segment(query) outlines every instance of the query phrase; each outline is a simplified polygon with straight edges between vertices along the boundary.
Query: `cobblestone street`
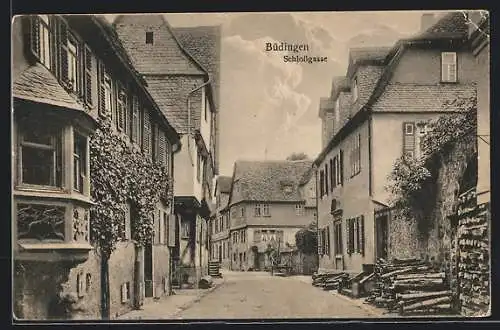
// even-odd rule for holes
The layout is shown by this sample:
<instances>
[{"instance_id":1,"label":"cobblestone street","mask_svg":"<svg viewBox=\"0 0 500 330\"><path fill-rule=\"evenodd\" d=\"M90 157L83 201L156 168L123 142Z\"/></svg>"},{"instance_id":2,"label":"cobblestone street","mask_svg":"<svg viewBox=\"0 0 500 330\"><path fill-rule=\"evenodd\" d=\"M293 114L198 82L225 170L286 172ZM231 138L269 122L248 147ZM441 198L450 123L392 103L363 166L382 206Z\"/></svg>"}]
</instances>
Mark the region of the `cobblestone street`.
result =
<instances>
[{"instance_id":1,"label":"cobblestone street","mask_svg":"<svg viewBox=\"0 0 500 330\"><path fill-rule=\"evenodd\" d=\"M302 318L374 318L387 317L383 310L377 309L363 303L362 299L351 299L335 293L324 291L311 285L309 276L283 277L278 277L262 272L225 272L223 282L212 291L201 295L192 290L192 299L181 299L182 293L159 302L152 302L141 311L134 311L119 318L122 319L218 319L259 319ZM176 301L185 300L181 307Z\"/></svg>"}]
</instances>

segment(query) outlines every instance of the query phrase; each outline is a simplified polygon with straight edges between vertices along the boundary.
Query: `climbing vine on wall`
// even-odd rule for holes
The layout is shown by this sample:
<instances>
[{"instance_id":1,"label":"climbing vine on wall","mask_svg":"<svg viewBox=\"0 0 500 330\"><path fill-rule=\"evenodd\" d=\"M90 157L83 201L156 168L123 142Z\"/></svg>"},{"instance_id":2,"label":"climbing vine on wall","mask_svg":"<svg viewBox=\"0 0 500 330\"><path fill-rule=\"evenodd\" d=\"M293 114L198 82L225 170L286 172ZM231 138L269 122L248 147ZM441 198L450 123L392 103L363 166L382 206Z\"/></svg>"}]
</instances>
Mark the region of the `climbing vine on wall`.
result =
<instances>
[{"instance_id":1,"label":"climbing vine on wall","mask_svg":"<svg viewBox=\"0 0 500 330\"><path fill-rule=\"evenodd\" d=\"M113 133L109 120L103 120L99 122L99 127L91 137L90 144L91 184L91 192L92 198L96 204L91 209L91 241L98 249L102 257L109 258L116 247L117 242L122 239L125 228L124 224L126 205L127 201L133 206L137 213L131 219L131 229L132 239L139 245L143 245L152 239L153 233L153 216L156 205L162 198L167 204L171 197L170 180L165 170L150 159L146 158L141 152L129 146L125 140Z\"/></svg>"},{"instance_id":2,"label":"climbing vine on wall","mask_svg":"<svg viewBox=\"0 0 500 330\"><path fill-rule=\"evenodd\" d=\"M436 176L441 162L435 160L450 152L455 142L469 139L471 144L476 142L477 119L476 96L457 98L442 105L446 109L452 109L459 112L443 115L427 123L427 134L423 136L421 143L421 156L417 159L403 156L397 159L389 176L390 183L387 187L392 197L392 203L405 217L410 218L426 216L425 212L432 208Z\"/></svg>"}]
</instances>

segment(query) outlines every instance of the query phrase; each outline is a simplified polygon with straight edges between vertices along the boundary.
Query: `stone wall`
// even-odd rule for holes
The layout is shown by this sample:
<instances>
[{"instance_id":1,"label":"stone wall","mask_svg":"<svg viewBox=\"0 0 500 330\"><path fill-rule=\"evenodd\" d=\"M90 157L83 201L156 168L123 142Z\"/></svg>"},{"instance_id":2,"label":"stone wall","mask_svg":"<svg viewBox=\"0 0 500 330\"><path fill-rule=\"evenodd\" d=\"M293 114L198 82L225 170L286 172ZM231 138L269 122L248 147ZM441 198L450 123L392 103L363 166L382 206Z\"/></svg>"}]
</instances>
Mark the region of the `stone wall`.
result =
<instances>
[{"instance_id":1,"label":"stone wall","mask_svg":"<svg viewBox=\"0 0 500 330\"><path fill-rule=\"evenodd\" d=\"M413 219L407 219L397 214L396 210L390 219L388 238L389 236L388 249L388 256L390 260L396 259L423 258L424 250L420 243L421 239L417 224L417 222Z\"/></svg>"}]
</instances>

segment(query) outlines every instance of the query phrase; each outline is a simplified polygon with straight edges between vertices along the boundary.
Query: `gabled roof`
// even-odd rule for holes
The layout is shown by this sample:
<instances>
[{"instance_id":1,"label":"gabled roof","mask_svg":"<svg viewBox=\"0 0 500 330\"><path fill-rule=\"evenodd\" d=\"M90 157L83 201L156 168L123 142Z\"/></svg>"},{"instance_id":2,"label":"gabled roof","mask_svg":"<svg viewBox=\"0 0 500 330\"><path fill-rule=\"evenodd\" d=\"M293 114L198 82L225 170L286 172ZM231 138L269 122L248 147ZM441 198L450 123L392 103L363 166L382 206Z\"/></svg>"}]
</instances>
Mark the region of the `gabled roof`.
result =
<instances>
[{"instance_id":1,"label":"gabled roof","mask_svg":"<svg viewBox=\"0 0 500 330\"><path fill-rule=\"evenodd\" d=\"M465 13L460 11L452 12L445 15L441 18L438 21L423 32L410 39L413 40L428 40L439 39L460 38L464 38L467 36L468 30L467 18Z\"/></svg>"},{"instance_id":2,"label":"gabled roof","mask_svg":"<svg viewBox=\"0 0 500 330\"><path fill-rule=\"evenodd\" d=\"M13 82L12 91L14 97L31 101L42 103L78 110L85 111L83 107L61 86L59 82L50 71L41 64L38 63L25 69Z\"/></svg>"},{"instance_id":3,"label":"gabled roof","mask_svg":"<svg viewBox=\"0 0 500 330\"><path fill-rule=\"evenodd\" d=\"M132 61L120 40L119 37L114 28L108 21L108 20L100 15L93 15L93 18L96 23L100 25L108 37L110 42L114 47L117 51L117 55L123 59L125 63L127 63L132 71L138 76L140 76L134 66Z\"/></svg>"},{"instance_id":4,"label":"gabled roof","mask_svg":"<svg viewBox=\"0 0 500 330\"><path fill-rule=\"evenodd\" d=\"M350 62L357 63L365 61L383 61L388 53L392 47L355 47L350 49L349 54Z\"/></svg>"},{"instance_id":5,"label":"gabled roof","mask_svg":"<svg viewBox=\"0 0 500 330\"><path fill-rule=\"evenodd\" d=\"M228 176L219 176L216 181L216 186L217 184L218 190L222 193L229 193L231 189L232 177Z\"/></svg>"},{"instance_id":6,"label":"gabled roof","mask_svg":"<svg viewBox=\"0 0 500 330\"><path fill-rule=\"evenodd\" d=\"M300 192L299 187L305 174L312 167L312 161L308 160L302 160L298 161L236 161L234 169L234 173L230 203L233 204L242 201L281 202L299 202L304 200ZM235 186L238 187L235 192Z\"/></svg>"},{"instance_id":7,"label":"gabled roof","mask_svg":"<svg viewBox=\"0 0 500 330\"><path fill-rule=\"evenodd\" d=\"M184 47L178 39L173 30L165 18L160 14L130 14L126 15L120 15L114 20L113 25L117 32L123 45L138 71L142 74L176 74L199 75L207 75L206 71L201 65ZM156 33L165 33L171 36L171 38L162 38L160 42L156 41L152 46L145 43L145 35L146 31Z\"/></svg>"},{"instance_id":8,"label":"gabled roof","mask_svg":"<svg viewBox=\"0 0 500 330\"><path fill-rule=\"evenodd\" d=\"M349 48L349 63L347 71L346 77L351 77L356 67L363 64L379 65L383 64L392 47L364 47L360 48L359 47L355 48Z\"/></svg>"},{"instance_id":9,"label":"gabled roof","mask_svg":"<svg viewBox=\"0 0 500 330\"><path fill-rule=\"evenodd\" d=\"M220 26L200 26L198 27L171 28L179 41L184 47L207 71L212 81L212 85L214 92L214 100L217 110L219 106L220 62Z\"/></svg>"},{"instance_id":10,"label":"gabled roof","mask_svg":"<svg viewBox=\"0 0 500 330\"><path fill-rule=\"evenodd\" d=\"M465 98L474 97L476 93L476 89L474 85L455 84L420 85L416 84L390 83L386 87L384 92L372 107L372 111L381 112L437 112L451 110L445 105L456 99L463 97Z\"/></svg>"},{"instance_id":11,"label":"gabled roof","mask_svg":"<svg viewBox=\"0 0 500 330\"><path fill-rule=\"evenodd\" d=\"M389 48L384 47L377 51L370 47L365 54L362 52L355 56L358 62L366 57L370 59L375 59L376 62L383 64L384 69L373 90L368 100L356 114L336 133L314 161L315 164L322 162L328 152L344 137L354 128L368 118L368 114L372 107L386 90L394 71L394 67L397 65L405 50L411 44L437 40L457 40L459 43L466 38L467 32L467 22L463 12L452 12L445 15L425 31L411 38L403 39L398 40L393 47ZM352 67L350 62L347 77L352 71ZM411 102L406 101L405 108L414 101L413 97ZM387 51L384 59L380 61L384 51ZM398 91L404 93L406 92Z\"/></svg>"}]
</instances>

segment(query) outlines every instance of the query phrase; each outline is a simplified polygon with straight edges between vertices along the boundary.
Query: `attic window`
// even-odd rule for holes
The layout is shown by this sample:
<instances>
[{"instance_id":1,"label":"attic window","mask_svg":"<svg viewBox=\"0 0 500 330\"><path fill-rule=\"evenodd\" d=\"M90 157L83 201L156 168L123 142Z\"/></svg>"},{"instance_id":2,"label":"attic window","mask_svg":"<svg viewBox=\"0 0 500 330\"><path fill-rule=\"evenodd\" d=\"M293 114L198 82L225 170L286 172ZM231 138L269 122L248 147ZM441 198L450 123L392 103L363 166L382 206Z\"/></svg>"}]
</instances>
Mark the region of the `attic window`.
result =
<instances>
[{"instance_id":1,"label":"attic window","mask_svg":"<svg viewBox=\"0 0 500 330\"><path fill-rule=\"evenodd\" d=\"M153 32L146 32L146 44L153 44Z\"/></svg>"}]
</instances>

